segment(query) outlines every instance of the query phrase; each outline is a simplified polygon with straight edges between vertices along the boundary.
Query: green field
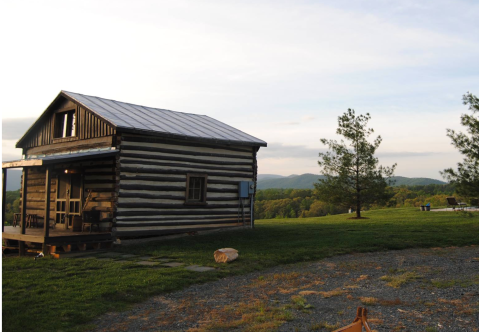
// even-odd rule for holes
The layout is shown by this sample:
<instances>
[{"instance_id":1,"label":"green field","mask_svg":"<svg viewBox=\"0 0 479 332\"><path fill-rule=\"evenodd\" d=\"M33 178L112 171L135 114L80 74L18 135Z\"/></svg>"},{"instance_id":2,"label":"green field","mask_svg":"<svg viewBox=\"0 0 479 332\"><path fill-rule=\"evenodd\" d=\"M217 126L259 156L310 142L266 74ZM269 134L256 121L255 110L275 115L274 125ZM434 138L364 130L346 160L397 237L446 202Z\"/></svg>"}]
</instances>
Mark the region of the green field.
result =
<instances>
[{"instance_id":1,"label":"green field","mask_svg":"<svg viewBox=\"0 0 479 332\"><path fill-rule=\"evenodd\" d=\"M479 244L479 213L421 212L416 209L406 208L369 211L363 215L370 219L358 220L346 219L352 215L339 215L315 218L261 220L256 222L255 230L243 230L184 237L176 239L114 249L117 251L172 259L179 262L216 267L216 271L202 273L190 272L181 267L173 268L155 268L128 263L100 260L94 257L57 260L46 258L35 261L31 258L4 258L2 271L3 281L3 331L74 331L87 329L92 319L108 311L121 310L150 296L180 289L195 283L201 283L232 275L242 274L282 264L316 260L335 255L357 252L392 250L419 247L440 247ZM214 263L213 252L222 247L232 247L239 250L239 259L230 264L222 265Z\"/></svg>"}]
</instances>

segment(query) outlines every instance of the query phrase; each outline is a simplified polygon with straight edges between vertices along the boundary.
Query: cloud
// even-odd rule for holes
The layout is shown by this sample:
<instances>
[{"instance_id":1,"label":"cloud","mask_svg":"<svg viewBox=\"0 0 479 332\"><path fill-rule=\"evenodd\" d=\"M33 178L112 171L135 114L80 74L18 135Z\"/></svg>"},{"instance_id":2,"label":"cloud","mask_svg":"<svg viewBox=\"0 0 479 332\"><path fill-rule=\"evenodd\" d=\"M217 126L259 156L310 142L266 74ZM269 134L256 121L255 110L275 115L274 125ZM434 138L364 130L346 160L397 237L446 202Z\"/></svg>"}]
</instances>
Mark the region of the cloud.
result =
<instances>
[{"instance_id":1,"label":"cloud","mask_svg":"<svg viewBox=\"0 0 479 332\"><path fill-rule=\"evenodd\" d=\"M13 140L18 141L30 127L34 122L37 118L9 118L5 119L2 119L2 140Z\"/></svg>"},{"instance_id":2,"label":"cloud","mask_svg":"<svg viewBox=\"0 0 479 332\"><path fill-rule=\"evenodd\" d=\"M326 152L327 148L313 148L303 145L288 145L278 142L274 142L272 143L268 143L268 147L260 149L258 156L259 159L264 159L268 158L275 159L296 158L313 159L317 161L319 152ZM400 158L398 159L407 158L419 158L432 157L437 158L452 154L449 152L418 152L408 151L392 152L384 151L386 152L376 153L375 156L379 158Z\"/></svg>"},{"instance_id":3,"label":"cloud","mask_svg":"<svg viewBox=\"0 0 479 332\"><path fill-rule=\"evenodd\" d=\"M282 125L286 126L297 125L301 124L298 122L291 121L288 121L284 122L274 123L274 125L279 125L284 126Z\"/></svg>"},{"instance_id":4,"label":"cloud","mask_svg":"<svg viewBox=\"0 0 479 332\"><path fill-rule=\"evenodd\" d=\"M303 145L286 145L282 143L276 142L272 142L274 143L269 143L267 148L260 149L258 156L259 159L265 159L269 158L276 159L292 158L311 159L317 159L320 149L311 148Z\"/></svg>"},{"instance_id":5,"label":"cloud","mask_svg":"<svg viewBox=\"0 0 479 332\"><path fill-rule=\"evenodd\" d=\"M395 157L402 158L409 158L407 157L417 158L435 156L439 156L443 155L450 154L450 152L419 152L403 151L401 152L389 152L377 153L375 156L379 158L383 157L386 158L391 158Z\"/></svg>"},{"instance_id":6,"label":"cloud","mask_svg":"<svg viewBox=\"0 0 479 332\"><path fill-rule=\"evenodd\" d=\"M13 153L7 152L2 151L2 162L9 161L13 161L22 159L22 157L21 152L17 154Z\"/></svg>"},{"instance_id":7,"label":"cloud","mask_svg":"<svg viewBox=\"0 0 479 332\"><path fill-rule=\"evenodd\" d=\"M19 149L15 148L15 145L17 140L10 140L2 139L2 160L3 162L7 161L18 160L22 158L22 149Z\"/></svg>"},{"instance_id":8,"label":"cloud","mask_svg":"<svg viewBox=\"0 0 479 332\"><path fill-rule=\"evenodd\" d=\"M0 63L2 75L0 107L3 117L38 117L61 89L150 106L208 115L276 145L260 150L259 157L270 162L269 173L277 173L275 166L287 171L277 160L287 161L292 173L300 173L305 164L314 166L320 148L319 138L334 138L338 115L352 107L359 113L370 112L373 116L372 126L384 139L381 151L405 151L398 154L377 154L389 158L418 158L425 166L428 152L452 150L445 134L445 128L452 128L466 108L461 104L461 95L468 90L478 94L479 26L477 22L479 6L472 1L428 0L405 0L392 4L386 1L368 0L362 1L336 0L288 2L258 1L229 2L184 0L175 2L118 0L113 7L111 1L45 2L28 0L6 2L0 28L11 31L2 41L5 48L16 51L0 53ZM60 40L74 40L79 44L87 44L96 52L70 52L67 58L62 52L52 52ZM18 140L29 126L3 120L3 139ZM420 167L411 161L409 172L413 173ZM89 21L87 25L69 24L78 20ZM36 56L31 58L31 49L36 49Z\"/></svg>"}]
</instances>

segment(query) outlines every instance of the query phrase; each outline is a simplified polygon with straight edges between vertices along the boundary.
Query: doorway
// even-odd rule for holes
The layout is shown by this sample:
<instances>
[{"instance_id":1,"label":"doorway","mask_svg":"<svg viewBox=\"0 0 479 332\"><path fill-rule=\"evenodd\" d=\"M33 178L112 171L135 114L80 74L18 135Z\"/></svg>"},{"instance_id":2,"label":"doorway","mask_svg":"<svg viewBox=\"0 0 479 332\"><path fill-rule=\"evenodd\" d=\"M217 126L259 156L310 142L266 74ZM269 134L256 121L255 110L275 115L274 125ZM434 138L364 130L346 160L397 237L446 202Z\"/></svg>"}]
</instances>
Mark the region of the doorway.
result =
<instances>
[{"instance_id":1,"label":"doorway","mask_svg":"<svg viewBox=\"0 0 479 332\"><path fill-rule=\"evenodd\" d=\"M55 218L56 226L65 229L71 229L73 226L73 216L81 216L82 184L82 178L81 174L65 174L61 173L58 177Z\"/></svg>"}]
</instances>

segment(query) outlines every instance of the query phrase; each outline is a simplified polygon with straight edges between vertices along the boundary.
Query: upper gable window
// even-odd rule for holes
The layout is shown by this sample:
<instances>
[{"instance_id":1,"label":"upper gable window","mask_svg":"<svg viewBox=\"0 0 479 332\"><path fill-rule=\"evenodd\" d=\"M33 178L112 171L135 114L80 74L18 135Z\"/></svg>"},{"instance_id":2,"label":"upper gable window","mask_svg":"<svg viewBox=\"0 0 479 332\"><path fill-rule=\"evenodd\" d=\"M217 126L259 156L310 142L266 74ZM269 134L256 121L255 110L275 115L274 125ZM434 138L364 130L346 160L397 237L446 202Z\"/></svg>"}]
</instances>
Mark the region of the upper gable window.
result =
<instances>
[{"instance_id":1,"label":"upper gable window","mask_svg":"<svg viewBox=\"0 0 479 332\"><path fill-rule=\"evenodd\" d=\"M57 113L55 115L54 127L55 125L54 132L54 138L72 137L76 136L76 114L75 110L65 112Z\"/></svg>"}]
</instances>

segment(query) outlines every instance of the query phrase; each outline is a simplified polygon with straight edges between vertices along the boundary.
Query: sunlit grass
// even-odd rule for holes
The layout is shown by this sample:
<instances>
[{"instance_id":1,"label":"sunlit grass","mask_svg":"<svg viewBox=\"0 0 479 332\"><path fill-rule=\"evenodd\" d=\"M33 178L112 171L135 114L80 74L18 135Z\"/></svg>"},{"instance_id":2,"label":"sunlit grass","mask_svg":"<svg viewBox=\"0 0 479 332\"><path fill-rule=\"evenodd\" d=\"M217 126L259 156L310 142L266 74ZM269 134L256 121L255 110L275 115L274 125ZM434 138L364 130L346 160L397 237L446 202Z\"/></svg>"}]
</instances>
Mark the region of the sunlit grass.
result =
<instances>
[{"instance_id":1,"label":"sunlit grass","mask_svg":"<svg viewBox=\"0 0 479 332\"><path fill-rule=\"evenodd\" d=\"M155 268L135 264L86 258L56 260L48 258L35 261L31 258L4 258L2 271L3 281L3 330L8 331L68 331L85 330L91 320L108 311L122 310L151 296L180 289L192 284L205 282L232 275L243 274L283 264L316 260L336 255L357 252L367 252L410 248L460 246L479 244L479 213L472 216L448 212L422 212L415 209L388 209L364 212L365 220L349 220L350 215L339 215L316 218L269 220L256 221L256 229L234 231L187 237L120 248L114 250L140 255L148 255L158 258L166 258L183 263L216 267L215 271L200 273L188 271L183 268ZM239 250L239 258L232 263L220 265L214 262L213 255L215 250L224 247L232 247ZM295 278L293 274L278 274L276 278Z\"/></svg>"},{"instance_id":2,"label":"sunlit grass","mask_svg":"<svg viewBox=\"0 0 479 332\"><path fill-rule=\"evenodd\" d=\"M385 281L386 281L388 286L395 287L393 288L398 288L407 283L422 277L413 271L409 271L411 272L407 272L395 275L389 275L383 276L379 279Z\"/></svg>"}]
</instances>

